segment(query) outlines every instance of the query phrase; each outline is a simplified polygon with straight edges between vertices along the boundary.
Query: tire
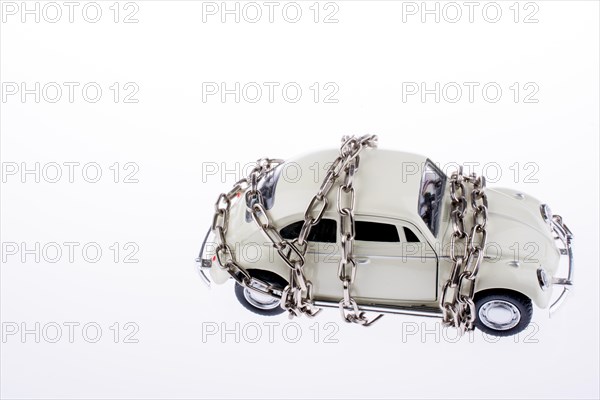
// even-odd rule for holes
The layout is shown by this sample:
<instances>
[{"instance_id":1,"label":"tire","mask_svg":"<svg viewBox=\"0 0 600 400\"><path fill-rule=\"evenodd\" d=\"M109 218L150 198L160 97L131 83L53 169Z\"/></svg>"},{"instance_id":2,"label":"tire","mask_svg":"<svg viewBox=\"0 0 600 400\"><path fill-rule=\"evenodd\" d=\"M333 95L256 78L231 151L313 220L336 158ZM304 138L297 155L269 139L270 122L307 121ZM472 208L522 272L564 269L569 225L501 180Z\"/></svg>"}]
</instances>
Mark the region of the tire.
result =
<instances>
[{"instance_id":1,"label":"tire","mask_svg":"<svg viewBox=\"0 0 600 400\"><path fill-rule=\"evenodd\" d=\"M495 336L504 337L514 335L522 331L528 326L532 319L533 309L531 300L527 297L520 293L508 290L488 290L475 295L476 315L475 326L485 333Z\"/></svg>"},{"instance_id":2,"label":"tire","mask_svg":"<svg viewBox=\"0 0 600 400\"><path fill-rule=\"evenodd\" d=\"M273 316L281 314L285 311L280 305L279 299L273 298L244 287L236 283L235 286L235 295L239 302L248 310L256 314L264 316ZM251 270L249 272L252 276L276 287L281 290L287 285L287 282L279 276L271 272L260 270Z\"/></svg>"}]
</instances>

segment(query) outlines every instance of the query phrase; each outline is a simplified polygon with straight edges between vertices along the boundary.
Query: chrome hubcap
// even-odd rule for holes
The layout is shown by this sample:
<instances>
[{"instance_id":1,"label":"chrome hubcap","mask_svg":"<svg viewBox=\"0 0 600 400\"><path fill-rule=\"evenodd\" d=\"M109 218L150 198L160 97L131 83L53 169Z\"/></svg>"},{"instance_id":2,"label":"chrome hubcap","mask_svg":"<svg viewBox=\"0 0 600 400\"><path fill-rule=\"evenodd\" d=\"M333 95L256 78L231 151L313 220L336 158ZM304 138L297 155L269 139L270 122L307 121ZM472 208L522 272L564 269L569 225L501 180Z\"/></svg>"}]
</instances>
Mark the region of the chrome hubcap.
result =
<instances>
[{"instance_id":1,"label":"chrome hubcap","mask_svg":"<svg viewBox=\"0 0 600 400\"><path fill-rule=\"evenodd\" d=\"M245 287L243 293L246 300L253 306L259 309L270 310L278 307L280 302L279 299L273 297L256 291ZM252 286L263 290L267 289L261 285L255 283Z\"/></svg>"},{"instance_id":2,"label":"chrome hubcap","mask_svg":"<svg viewBox=\"0 0 600 400\"><path fill-rule=\"evenodd\" d=\"M480 308L478 314L479 318L482 323L490 328L497 330L507 330L515 327L519 323L521 316L519 309L513 304L504 300L492 300L483 304Z\"/></svg>"}]
</instances>

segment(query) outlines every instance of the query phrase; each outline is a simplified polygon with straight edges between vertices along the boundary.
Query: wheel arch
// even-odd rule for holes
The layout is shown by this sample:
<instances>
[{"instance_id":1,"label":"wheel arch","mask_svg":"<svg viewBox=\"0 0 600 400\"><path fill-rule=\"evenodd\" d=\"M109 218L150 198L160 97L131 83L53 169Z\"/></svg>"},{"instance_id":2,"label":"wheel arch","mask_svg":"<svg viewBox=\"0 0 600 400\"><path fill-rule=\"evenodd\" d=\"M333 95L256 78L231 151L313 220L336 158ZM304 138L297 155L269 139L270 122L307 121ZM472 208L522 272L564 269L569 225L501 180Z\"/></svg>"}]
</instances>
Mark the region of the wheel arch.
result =
<instances>
[{"instance_id":1,"label":"wheel arch","mask_svg":"<svg viewBox=\"0 0 600 400\"><path fill-rule=\"evenodd\" d=\"M489 288L481 290L477 290L474 295L475 300L476 299L489 294L494 293L500 292L504 294L514 294L522 296L531 299L528 295L512 288L503 288L497 287L499 288Z\"/></svg>"},{"instance_id":2,"label":"wheel arch","mask_svg":"<svg viewBox=\"0 0 600 400\"><path fill-rule=\"evenodd\" d=\"M252 277L257 279L279 284L283 288L288 285L288 280L283 277L275 271L257 268L250 268L246 270Z\"/></svg>"},{"instance_id":3,"label":"wheel arch","mask_svg":"<svg viewBox=\"0 0 600 400\"><path fill-rule=\"evenodd\" d=\"M543 309L548 307L552 290L550 289L543 290L540 286L537 277L537 265L522 265L518 267L488 263L482 264L477 278L475 290L476 294L489 290L506 290L516 292L529 298L538 307Z\"/></svg>"}]
</instances>

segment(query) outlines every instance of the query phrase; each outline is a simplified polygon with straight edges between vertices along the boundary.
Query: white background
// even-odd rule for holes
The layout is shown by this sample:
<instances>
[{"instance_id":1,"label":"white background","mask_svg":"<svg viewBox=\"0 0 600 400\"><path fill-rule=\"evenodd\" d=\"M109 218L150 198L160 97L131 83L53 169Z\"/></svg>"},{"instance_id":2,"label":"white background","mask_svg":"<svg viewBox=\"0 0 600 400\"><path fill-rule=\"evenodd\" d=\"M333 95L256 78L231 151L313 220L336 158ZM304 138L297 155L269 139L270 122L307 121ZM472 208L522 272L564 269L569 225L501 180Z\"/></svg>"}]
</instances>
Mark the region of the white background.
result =
<instances>
[{"instance_id":1,"label":"white background","mask_svg":"<svg viewBox=\"0 0 600 400\"><path fill-rule=\"evenodd\" d=\"M104 253L96 264L83 260L79 246L72 264L65 253L57 263L4 253L1 271L1 317L3 328L63 325L63 336L55 344L31 334L6 336L1 344L1 397L6 398L131 398L273 397L598 398L598 255L599 11L598 2L539 1L526 10L521 2L519 22L514 22L513 2L498 2L503 14L497 23L486 22L478 5L471 24L464 5L462 19L454 24L430 15L423 24L419 14L403 16L402 2L337 1L337 23L314 23L311 2L300 2L303 13L299 23L285 22L278 7L270 24L266 15L257 23L221 21L218 14L203 21L202 2L137 1L137 23L123 23L124 2L116 24L110 2L99 2L104 14L97 24L83 20L79 5L70 24L65 5L61 21L54 23L4 12L1 28L1 81L43 85L49 82L98 82L104 93L97 103L86 102L77 88L72 104L65 93L57 103L18 94L3 98L1 105L1 159L4 173L13 166L71 162L100 164L103 175L98 183L87 183L77 169L73 184L65 176L57 183L18 174L4 177L1 195L2 243L24 243L28 248L53 242L99 243ZM342 134L378 133L381 148L419 152L443 164L453 162L499 163L503 177L488 185L513 187L549 203L575 233L577 290L557 316L549 320L546 310L534 310L534 327L518 337L493 342L478 332L455 343L453 330L441 330L436 321L388 315L369 329L343 323L335 310L323 312L316 320L297 319L303 337L295 344L281 330L289 322L284 315L271 320L248 313L236 302L231 284L205 289L192 265L210 220L215 196L233 183L236 177L215 175L203 179L203 168L214 163L232 168L263 156L284 157L337 145ZM298 82L304 93L297 103L285 101L278 90L272 104L265 95L256 103L213 96L203 103L202 82L241 82ZM412 95L403 103L403 82L480 83L472 104L465 93L457 103ZM232 334L206 336L208 326L233 328L255 322L264 329L258 344ZM114 183L111 164L137 163L139 183ZM135 103L114 102L109 85L133 82L139 87ZM309 85L336 83L338 103L314 102ZM123 248L116 263L109 247L113 242L138 244L137 263L123 263ZM537 84L536 103L525 103L523 91L515 104L510 85ZM495 81L504 91L495 104L482 98L481 86ZM87 343L80 328L91 321L103 328L99 342ZM123 343L127 321L138 325L137 343ZM525 162L537 165L534 183L525 180ZM65 322L79 322L71 344ZM278 322L271 344L265 322ZM535 7L537 23L522 22ZM392 171L383 171L393 184L401 179ZM109 328L120 323L118 344ZM333 344L323 337L335 329ZM508 168L518 162L521 175Z\"/></svg>"}]
</instances>

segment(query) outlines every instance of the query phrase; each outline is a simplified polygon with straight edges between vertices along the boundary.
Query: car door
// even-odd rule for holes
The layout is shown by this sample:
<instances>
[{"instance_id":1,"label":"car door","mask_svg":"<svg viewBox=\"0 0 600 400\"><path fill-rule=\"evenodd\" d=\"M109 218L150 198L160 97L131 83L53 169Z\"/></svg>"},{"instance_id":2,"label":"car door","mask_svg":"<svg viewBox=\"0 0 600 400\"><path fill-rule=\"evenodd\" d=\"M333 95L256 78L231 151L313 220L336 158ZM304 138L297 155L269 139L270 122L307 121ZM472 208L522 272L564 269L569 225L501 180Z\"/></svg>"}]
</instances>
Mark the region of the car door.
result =
<instances>
[{"instance_id":1,"label":"car door","mask_svg":"<svg viewBox=\"0 0 600 400\"><path fill-rule=\"evenodd\" d=\"M337 273L340 257L340 248L338 244L338 225L333 215L326 215L317 225L312 228L309 235L307 251L305 255L305 264L303 268L306 278L312 282L313 286L313 293L316 298L332 300L338 301L342 296L341 282L338 277ZM284 239L292 240L298 237L303 224L305 220L297 219L279 231L281 235Z\"/></svg>"},{"instance_id":2,"label":"car door","mask_svg":"<svg viewBox=\"0 0 600 400\"><path fill-rule=\"evenodd\" d=\"M371 217L356 217L356 231L354 253L358 268L353 290L353 296L368 301L419 303L431 302L436 300L438 263L436 254L420 232L415 226L406 221Z\"/></svg>"},{"instance_id":3,"label":"car door","mask_svg":"<svg viewBox=\"0 0 600 400\"><path fill-rule=\"evenodd\" d=\"M407 222L374 217L356 216L356 234L354 254L357 265L356 279L351 292L354 297L364 299L371 302L424 302L435 301L437 286L437 258L432 249L415 226ZM331 216L322 219L316 226L311 229L305 261L304 271L306 278L312 282L314 298L339 302L343 295L342 284L338 276L340 253L338 222ZM284 227L280 232L285 239L293 240L297 237L303 224L303 220L298 220Z\"/></svg>"}]
</instances>

